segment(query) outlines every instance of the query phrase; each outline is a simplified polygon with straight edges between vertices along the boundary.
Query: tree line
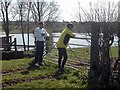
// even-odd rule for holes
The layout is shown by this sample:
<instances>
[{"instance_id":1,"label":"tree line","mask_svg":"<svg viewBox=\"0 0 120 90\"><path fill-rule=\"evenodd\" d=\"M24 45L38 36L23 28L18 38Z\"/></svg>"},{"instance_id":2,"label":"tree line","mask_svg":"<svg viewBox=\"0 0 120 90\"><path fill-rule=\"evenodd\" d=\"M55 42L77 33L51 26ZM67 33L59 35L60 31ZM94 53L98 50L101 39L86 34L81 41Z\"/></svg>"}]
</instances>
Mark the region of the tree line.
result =
<instances>
[{"instance_id":1,"label":"tree line","mask_svg":"<svg viewBox=\"0 0 120 90\"><path fill-rule=\"evenodd\" d=\"M111 83L111 62L110 51L110 47L113 43L114 39L114 35L118 37L118 57L116 61L120 61L120 3L108 2L106 4L101 2L93 4L90 1L89 5L89 9L87 10L82 7L80 2L78 2L78 12L75 13L77 14L72 16L77 19L78 22L90 22L90 25L85 25L84 27L86 31L91 37L91 47L90 62L89 79L89 84L93 86L96 85L98 86L96 87L110 87ZM0 10L1 8L0 16L3 21L3 27L5 31L7 39L7 43L9 44L9 29L10 31L9 22L10 20L14 20L18 19L20 21L21 31L23 39L23 43L25 44L24 39L24 28L23 28L25 24L22 22L27 21L27 26L28 36L28 40L29 42L29 37L30 21L32 21L36 23L38 21L54 21L58 19L59 13L59 6L54 1L49 3L42 0L39 2L19 2L19 0L14 4L10 4L12 0L6 2L6 0L2 0L0 3L1 7ZM115 24L117 28L116 32L113 32L113 25L111 28L111 23L115 23ZM91 29L91 32L89 32L89 29ZM26 50L25 48L24 46L24 50Z\"/></svg>"},{"instance_id":2,"label":"tree line","mask_svg":"<svg viewBox=\"0 0 120 90\"><path fill-rule=\"evenodd\" d=\"M21 0L17 0L16 2L12 2L12 0L1 0L0 3L1 7L0 8L1 12L0 13L0 19L1 19L3 23L2 27L6 34L6 43L9 44L9 34L11 29L15 27L14 26L10 27L10 23L8 22L13 21L20 21L20 28L22 35L23 43L25 47L24 31L24 27L28 28L27 29L28 37L28 45L29 43L29 33L30 25L30 21L37 23L39 21L47 21L49 22L54 20L55 21L59 18L59 14L60 14L59 10L59 6L57 4L54 0L51 2L47 2L43 0L38 0L33 2L27 1L22 2ZM10 48L8 45L7 50L10 50ZM24 46L24 50L26 51L26 49ZM26 22L28 23L23 23Z\"/></svg>"}]
</instances>

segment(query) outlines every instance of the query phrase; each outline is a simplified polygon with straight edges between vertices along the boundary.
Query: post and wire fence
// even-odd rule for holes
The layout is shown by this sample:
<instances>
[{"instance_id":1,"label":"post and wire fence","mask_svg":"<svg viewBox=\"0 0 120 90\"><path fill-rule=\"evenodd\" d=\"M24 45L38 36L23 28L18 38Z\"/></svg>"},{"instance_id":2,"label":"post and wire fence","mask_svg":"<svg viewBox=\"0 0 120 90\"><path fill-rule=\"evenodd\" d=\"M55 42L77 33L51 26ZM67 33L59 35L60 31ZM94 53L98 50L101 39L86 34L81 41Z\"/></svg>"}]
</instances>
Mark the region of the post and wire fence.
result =
<instances>
[{"instance_id":1,"label":"post and wire fence","mask_svg":"<svg viewBox=\"0 0 120 90\"><path fill-rule=\"evenodd\" d=\"M67 62L66 63L66 67L69 67L77 70L81 70L81 67L85 67L85 68L89 69L90 55L90 39L92 38L82 37L75 37L77 38L72 38L72 41L75 41L76 42L77 39L77 43L73 43L70 41L70 42L67 48L68 58ZM46 50L45 48L44 55L44 59L56 64L57 64L58 60L58 53L56 45L57 41L59 37L60 36L51 36L53 37L57 40L54 40L54 42L48 41L45 43L52 43L52 46L45 46L50 48L48 49L50 50ZM85 40L88 41L89 44L87 45L81 42L83 41L81 40ZM80 41L81 43L79 43Z\"/></svg>"},{"instance_id":2,"label":"post and wire fence","mask_svg":"<svg viewBox=\"0 0 120 90\"><path fill-rule=\"evenodd\" d=\"M91 41L91 37L89 35L85 34L84 36L73 38L71 38L69 44L67 48L68 58L67 62L67 66L71 66L78 69L82 67L84 67L88 69L89 69L90 63L90 55ZM51 62L53 62L57 64L58 57L58 53L56 45L58 38L59 40L59 35L55 36L57 35L54 35L49 37L54 39L51 41L46 41L45 43L45 47L46 45L44 52L44 56L43 54L44 59L49 60ZM17 45L16 43L15 48L15 50L19 50L18 49L23 47L23 45ZM35 51L35 45L29 45L30 49L34 51ZM27 48L28 46L26 45L25 47ZM84 42L86 41L87 43ZM49 43L48 45L46 44Z\"/></svg>"}]
</instances>

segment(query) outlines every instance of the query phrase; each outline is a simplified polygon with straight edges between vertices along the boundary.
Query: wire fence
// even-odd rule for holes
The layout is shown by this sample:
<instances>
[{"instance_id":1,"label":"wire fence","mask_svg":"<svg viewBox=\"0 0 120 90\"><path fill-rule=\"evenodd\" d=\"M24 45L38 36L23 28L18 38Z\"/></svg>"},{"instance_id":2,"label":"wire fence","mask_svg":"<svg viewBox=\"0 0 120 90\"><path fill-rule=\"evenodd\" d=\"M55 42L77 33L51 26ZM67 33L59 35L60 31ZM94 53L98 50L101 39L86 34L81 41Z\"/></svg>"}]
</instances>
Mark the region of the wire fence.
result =
<instances>
[{"instance_id":1,"label":"wire fence","mask_svg":"<svg viewBox=\"0 0 120 90\"><path fill-rule=\"evenodd\" d=\"M90 36L89 39L86 35L86 37L77 37L72 39L76 39L82 42L82 40L86 40L88 43L89 44L77 43L78 44L70 42L67 48L68 58L66 66L67 66L71 67L75 69L75 68L79 70L81 70L81 67L89 69L90 63L90 50L91 44L91 40ZM43 54L44 59L49 61L52 62L56 63L57 65L58 57L58 53L57 49L56 44L59 37L60 36L54 36L56 35L52 36L50 36L55 38L57 39L56 41L52 40L54 41L46 41L45 44L46 47L44 49L44 56ZM36 51L35 50L35 45L27 45L24 47L28 48L29 46L30 50ZM17 50L23 50L23 45L16 45ZM10 45L12 46L12 50L14 50L15 45ZM115 47L117 47L117 44L115 44ZM78 46L74 48L72 46ZM48 45L46 44L49 43ZM115 42L117 42L116 40Z\"/></svg>"}]
</instances>

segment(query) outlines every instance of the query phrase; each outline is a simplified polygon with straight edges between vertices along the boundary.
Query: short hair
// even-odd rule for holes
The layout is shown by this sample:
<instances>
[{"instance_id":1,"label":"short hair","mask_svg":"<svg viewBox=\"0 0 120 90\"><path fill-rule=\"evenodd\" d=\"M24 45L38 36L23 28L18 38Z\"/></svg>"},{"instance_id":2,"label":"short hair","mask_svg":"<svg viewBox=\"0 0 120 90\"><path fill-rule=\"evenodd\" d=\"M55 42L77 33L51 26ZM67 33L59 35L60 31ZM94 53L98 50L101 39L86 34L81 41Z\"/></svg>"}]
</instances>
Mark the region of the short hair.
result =
<instances>
[{"instance_id":1,"label":"short hair","mask_svg":"<svg viewBox=\"0 0 120 90\"><path fill-rule=\"evenodd\" d=\"M39 21L38 24L45 24L43 22Z\"/></svg>"},{"instance_id":2,"label":"short hair","mask_svg":"<svg viewBox=\"0 0 120 90\"><path fill-rule=\"evenodd\" d=\"M72 23L68 23L67 26L69 28L73 28L73 24Z\"/></svg>"}]
</instances>

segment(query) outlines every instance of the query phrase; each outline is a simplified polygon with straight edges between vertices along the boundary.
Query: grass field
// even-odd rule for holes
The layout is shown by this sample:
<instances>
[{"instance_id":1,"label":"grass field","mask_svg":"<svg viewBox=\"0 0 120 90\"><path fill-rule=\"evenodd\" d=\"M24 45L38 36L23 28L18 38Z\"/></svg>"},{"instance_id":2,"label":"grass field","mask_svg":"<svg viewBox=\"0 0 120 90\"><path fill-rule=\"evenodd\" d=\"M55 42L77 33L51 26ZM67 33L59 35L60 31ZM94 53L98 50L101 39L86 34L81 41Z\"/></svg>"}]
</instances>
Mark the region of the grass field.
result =
<instances>
[{"instance_id":1,"label":"grass field","mask_svg":"<svg viewBox=\"0 0 120 90\"><path fill-rule=\"evenodd\" d=\"M29 63L33 61L34 58L26 58L14 60L6 60L0 61L1 64L2 62L2 79L1 83L2 83L4 89L11 88L18 88L31 89L31 90L34 88L87 88L87 83L88 71L83 64L83 66L76 65L80 62L83 61L87 63L89 63L90 53L88 52L90 52L88 48L80 48L78 49L73 49L79 58L79 59L77 58L73 52L72 53L70 49L67 50L68 52L69 57L66 65L65 70L64 72L58 72L57 69L57 57L58 57L56 49L55 50L53 49L50 54L47 55L44 59L45 66L39 67L33 67L29 66ZM115 51L119 50L115 47L113 48L111 48L111 53L112 57L117 56L117 52ZM54 59L56 60L53 60Z\"/></svg>"},{"instance_id":2,"label":"grass field","mask_svg":"<svg viewBox=\"0 0 120 90\"><path fill-rule=\"evenodd\" d=\"M86 80L83 79L87 77L84 76L85 70L84 72L80 72L76 70L73 70L69 68L66 68L64 72L60 73L61 72L57 72L57 65L53 64L49 62L45 61L46 65L46 66L39 67L35 68L30 67L29 66L28 63L32 61L32 59L27 59L28 58L24 59L17 60L3 61L2 63L3 69L2 73L3 71L2 81L4 89L5 88L82 88L87 86ZM27 68L29 67L29 69Z\"/></svg>"}]
</instances>

